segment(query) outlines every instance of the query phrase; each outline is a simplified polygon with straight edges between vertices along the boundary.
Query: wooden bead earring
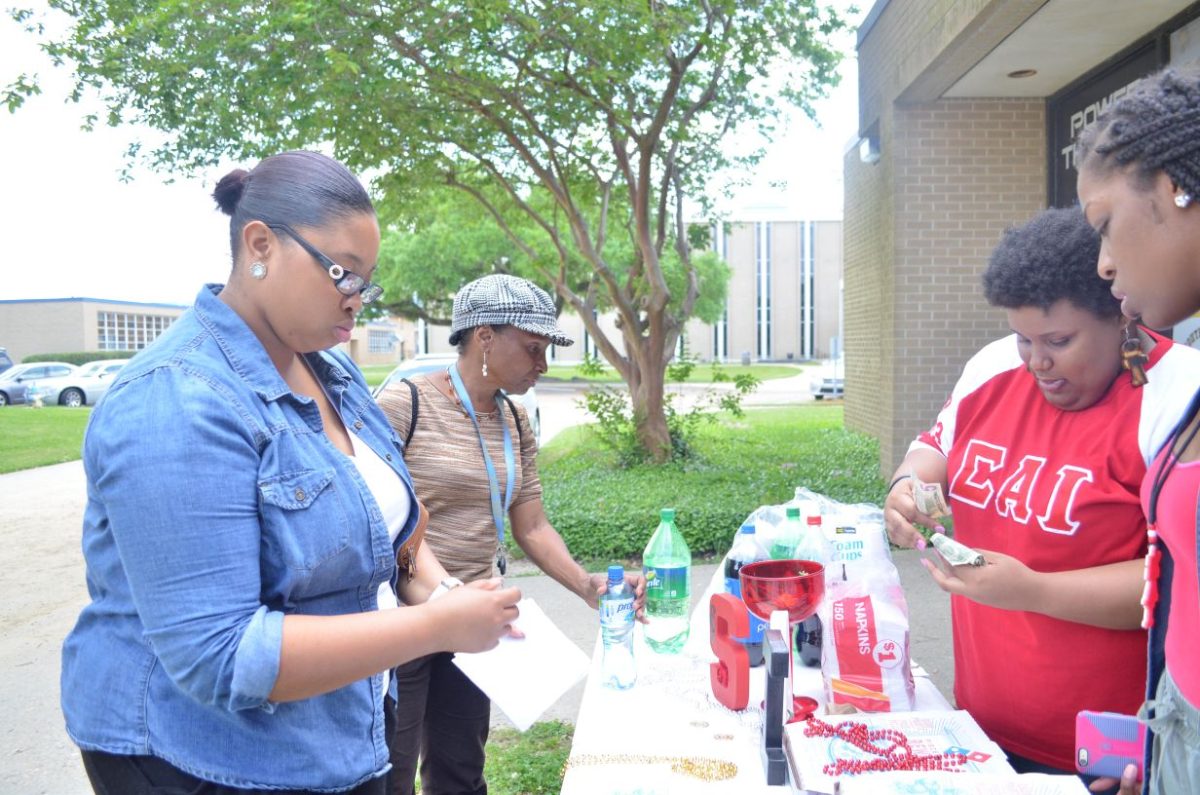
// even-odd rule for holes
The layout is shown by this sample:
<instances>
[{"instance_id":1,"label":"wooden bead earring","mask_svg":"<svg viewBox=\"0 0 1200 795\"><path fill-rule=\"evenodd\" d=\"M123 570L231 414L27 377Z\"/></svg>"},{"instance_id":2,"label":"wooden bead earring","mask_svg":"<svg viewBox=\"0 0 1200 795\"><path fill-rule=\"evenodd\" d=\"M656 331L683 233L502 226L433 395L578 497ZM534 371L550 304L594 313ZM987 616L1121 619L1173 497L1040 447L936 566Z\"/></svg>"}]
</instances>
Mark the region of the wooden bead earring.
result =
<instances>
[{"instance_id":1,"label":"wooden bead earring","mask_svg":"<svg viewBox=\"0 0 1200 795\"><path fill-rule=\"evenodd\" d=\"M1141 342L1134 322L1131 321L1124 326L1123 333L1124 337L1121 346L1122 367L1129 371L1133 387L1137 388L1144 385L1149 381L1144 367L1148 362L1148 358L1142 349Z\"/></svg>"}]
</instances>

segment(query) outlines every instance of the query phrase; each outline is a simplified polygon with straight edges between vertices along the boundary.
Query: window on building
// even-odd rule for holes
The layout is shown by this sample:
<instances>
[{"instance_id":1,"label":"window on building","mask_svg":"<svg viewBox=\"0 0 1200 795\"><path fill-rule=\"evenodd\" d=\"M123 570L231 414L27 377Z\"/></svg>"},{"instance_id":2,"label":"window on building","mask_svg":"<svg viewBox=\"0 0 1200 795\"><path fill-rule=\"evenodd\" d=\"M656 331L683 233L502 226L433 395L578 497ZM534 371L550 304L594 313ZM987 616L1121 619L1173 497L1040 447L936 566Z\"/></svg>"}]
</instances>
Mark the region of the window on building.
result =
<instances>
[{"instance_id":1,"label":"window on building","mask_svg":"<svg viewBox=\"0 0 1200 795\"><path fill-rule=\"evenodd\" d=\"M713 325L712 350L712 360L721 362L728 361L728 331L729 309L729 296L727 292L725 303L725 308L720 319ZM714 242L714 249L727 264L729 262L728 241L728 231L727 224L713 222L711 235Z\"/></svg>"},{"instance_id":2,"label":"window on building","mask_svg":"<svg viewBox=\"0 0 1200 795\"><path fill-rule=\"evenodd\" d=\"M800 325L801 357L807 359L814 358L816 323L815 319L816 309L814 241L815 224L811 221L799 223L799 234L801 300Z\"/></svg>"},{"instance_id":3,"label":"window on building","mask_svg":"<svg viewBox=\"0 0 1200 795\"><path fill-rule=\"evenodd\" d=\"M767 222L755 223L756 281L756 315L757 359L762 360L771 359L771 250L770 246L771 224Z\"/></svg>"},{"instance_id":4,"label":"window on building","mask_svg":"<svg viewBox=\"0 0 1200 795\"><path fill-rule=\"evenodd\" d=\"M368 330L368 353L386 354L395 352L396 341L395 334L390 330Z\"/></svg>"},{"instance_id":5,"label":"window on building","mask_svg":"<svg viewBox=\"0 0 1200 795\"><path fill-rule=\"evenodd\" d=\"M99 350L139 350L144 348L156 339L175 321L172 316L102 311L97 313L97 342Z\"/></svg>"}]
</instances>

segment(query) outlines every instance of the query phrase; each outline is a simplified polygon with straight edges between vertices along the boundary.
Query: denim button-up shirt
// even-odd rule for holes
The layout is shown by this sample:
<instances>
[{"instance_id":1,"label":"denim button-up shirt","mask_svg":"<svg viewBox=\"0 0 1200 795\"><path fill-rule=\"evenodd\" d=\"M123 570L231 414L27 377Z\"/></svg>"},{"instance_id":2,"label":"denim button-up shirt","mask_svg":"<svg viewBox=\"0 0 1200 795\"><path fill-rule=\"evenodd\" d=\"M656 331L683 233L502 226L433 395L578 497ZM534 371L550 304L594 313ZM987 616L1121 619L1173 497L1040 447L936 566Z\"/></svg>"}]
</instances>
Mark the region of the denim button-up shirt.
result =
<instances>
[{"instance_id":1,"label":"denim button-up shirt","mask_svg":"<svg viewBox=\"0 0 1200 795\"><path fill-rule=\"evenodd\" d=\"M200 778L238 787L347 790L388 770L380 674L308 700L274 703L267 700L279 673L283 619L286 614L335 615L376 610L379 585L395 577L395 549L414 529L416 511L393 546L380 510L354 464L325 437L317 403L291 391L248 326L216 296L221 286L212 284L163 336L126 366L92 415L83 445L88 497L82 531L91 600L64 644L61 695L68 733L81 748L118 754L155 755ZM371 397L361 374L342 354L326 352L306 357L348 428L391 465L415 501L400 442Z\"/></svg>"}]
</instances>

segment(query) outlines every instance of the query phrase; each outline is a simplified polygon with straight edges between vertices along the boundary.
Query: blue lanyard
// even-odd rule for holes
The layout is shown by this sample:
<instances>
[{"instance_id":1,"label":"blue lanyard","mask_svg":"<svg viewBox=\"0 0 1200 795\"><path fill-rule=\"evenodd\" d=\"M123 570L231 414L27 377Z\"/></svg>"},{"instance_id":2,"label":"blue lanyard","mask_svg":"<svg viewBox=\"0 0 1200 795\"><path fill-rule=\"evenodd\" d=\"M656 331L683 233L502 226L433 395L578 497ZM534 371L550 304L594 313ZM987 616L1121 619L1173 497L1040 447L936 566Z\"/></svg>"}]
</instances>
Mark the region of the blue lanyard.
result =
<instances>
[{"instance_id":1,"label":"blue lanyard","mask_svg":"<svg viewBox=\"0 0 1200 795\"><path fill-rule=\"evenodd\" d=\"M501 421L506 472L506 482L504 503L501 507L496 471L489 453L470 398L458 372L456 363L452 363L447 370L457 396L466 410L476 430L489 481L491 509L499 541L503 545L504 537L504 518L511 504L515 464L510 432L504 419L501 400L498 393L495 400Z\"/></svg>"}]
</instances>

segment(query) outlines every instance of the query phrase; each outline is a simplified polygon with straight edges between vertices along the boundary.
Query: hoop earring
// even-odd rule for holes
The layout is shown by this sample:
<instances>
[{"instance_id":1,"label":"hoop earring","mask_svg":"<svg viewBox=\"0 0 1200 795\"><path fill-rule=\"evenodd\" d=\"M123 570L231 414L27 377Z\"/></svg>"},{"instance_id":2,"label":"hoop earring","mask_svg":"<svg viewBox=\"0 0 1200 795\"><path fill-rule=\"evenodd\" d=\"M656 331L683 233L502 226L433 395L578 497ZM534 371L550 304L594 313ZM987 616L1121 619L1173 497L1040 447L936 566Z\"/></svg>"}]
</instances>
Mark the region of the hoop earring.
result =
<instances>
[{"instance_id":1,"label":"hoop earring","mask_svg":"<svg viewBox=\"0 0 1200 795\"><path fill-rule=\"evenodd\" d=\"M1176 195L1174 198L1174 202L1177 207L1181 209L1185 209L1191 205L1193 198L1190 193L1182 193Z\"/></svg>"},{"instance_id":2,"label":"hoop earring","mask_svg":"<svg viewBox=\"0 0 1200 795\"><path fill-rule=\"evenodd\" d=\"M267 274L267 268L265 264L260 261L256 261L251 264L249 271L251 277L257 280L261 280L265 278Z\"/></svg>"},{"instance_id":3,"label":"hoop earring","mask_svg":"<svg viewBox=\"0 0 1200 795\"><path fill-rule=\"evenodd\" d=\"M1145 369L1148 359L1142 349L1140 338L1136 330L1136 324L1132 321L1125 325L1123 332L1124 337L1121 346L1122 367L1130 373L1132 387L1139 388L1149 381Z\"/></svg>"},{"instance_id":4,"label":"hoop earring","mask_svg":"<svg viewBox=\"0 0 1200 795\"><path fill-rule=\"evenodd\" d=\"M482 375L486 379L488 375L487 354L486 348L483 352Z\"/></svg>"}]
</instances>

